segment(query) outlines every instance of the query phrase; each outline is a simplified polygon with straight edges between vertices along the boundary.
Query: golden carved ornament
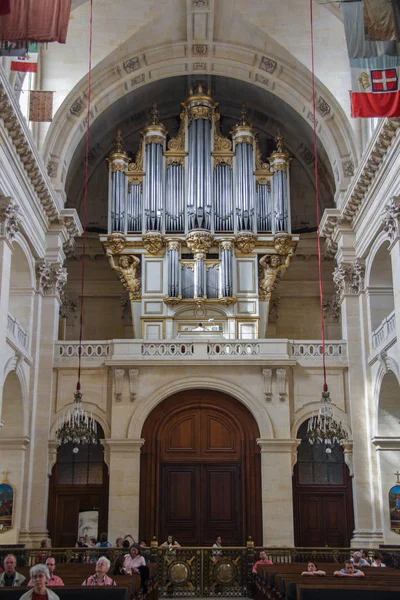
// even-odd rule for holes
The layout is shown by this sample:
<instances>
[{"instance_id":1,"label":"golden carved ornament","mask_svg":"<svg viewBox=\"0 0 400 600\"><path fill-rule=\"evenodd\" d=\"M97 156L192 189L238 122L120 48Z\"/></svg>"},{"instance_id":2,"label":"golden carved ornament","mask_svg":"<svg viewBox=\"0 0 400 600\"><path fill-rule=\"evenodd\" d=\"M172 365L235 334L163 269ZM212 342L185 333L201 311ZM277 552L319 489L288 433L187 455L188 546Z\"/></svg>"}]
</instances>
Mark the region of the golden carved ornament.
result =
<instances>
[{"instance_id":1,"label":"golden carved ornament","mask_svg":"<svg viewBox=\"0 0 400 600\"><path fill-rule=\"evenodd\" d=\"M213 261L215 262L206 262L206 272L207 272L211 269L215 268L219 268L220 264L221 263L217 262Z\"/></svg>"},{"instance_id":2,"label":"golden carved ornament","mask_svg":"<svg viewBox=\"0 0 400 600\"><path fill-rule=\"evenodd\" d=\"M225 306L229 306L236 303L237 301L236 295L231 297L220 297L219 299L219 303Z\"/></svg>"},{"instance_id":3,"label":"golden carved ornament","mask_svg":"<svg viewBox=\"0 0 400 600\"><path fill-rule=\"evenodd\" d=\"M143 235L143 245L147 252L152 254L156 254L160 252L164 246L165 243L162 234L156 231L152 231Z\"/></svg>"},{"instance_id":4,"label":"golden carved ornament","mask_svg":"<svg viewBox=\"0 0 400 600\"><path fill-rule=\"evenodd\" d=\"M272 167L273 172L283 171L284 172L288 171L289 167L289 161L288 163L282 162L275 162L271 164L271 169ZM287 161L291 160L287 155Z\"/></svg>"},{"instance_id":5,"label":"golden carved ornament","mask_svg":"<svg viewBox=\"0 0 400 600\"><path fill-rule=\"evenodd\" d=\"M256 170L254 173L256 180L257 184L262 185L268 184L270 180L273 176L273 171L272 171L268 162L263 162L260 148L259 144L258 135L255 135L255 148Z\"/></svg>"},{"instance_id":6,"label":"golden carved ornament","mask_svg":"<svg viewBox=\"0 0 400 600\"><path fill-rule=\"evenodd\" d=\"M284 256L288 255L292 250L292 246L291 235L284 232L279 233L275 234L274 239L274 247L276 251L279 255Z\"/></svg>"},{"instance_id":7,"label":"golden carved ornament","mask_svg":"<svg viewBox=\"0 0 400 600\"><path fill-rule=\"evenodd\" d=\"M112 173L120 171L122 172L126 172L126 168L127 168L126 164L118 162L113 162L111 163L110 164L110 169Z\"/></svg>"},{"instance_id":8,"label":"golden carved ornament","mask_svg":"<svg viewBox=\"0 0 400 600\"><path fill-rule=\"evenodd\" d=\"M229 154L229 155L221 153L214 153L213 151L212 155L214 159L214 168L215 168L219 165L227 164L231 169L233 165L233 159L234 153Z\"/></svg>"},{"instance_id":9,"label":"golden carved ornament","mask_svg":"<svg viewBox=\"0 0 400 600\"><path fill-rule=\"evenodd\" d=\"M195 91L192 86L189 90L188 96L182 104L184 107L188 107L191 103L197 101L197 102L201 101L206 102L212 105L212 106L216 106L217 104L212 97L210 87L206 92L203 88L202 84L200 83Z\"/></svg>"},{"instance_id":10,"label":"golden carved ornament","mask_svg":"<svg viewBox=\"0 0 400 600\"><path fill-rule=\"evenodd\" d=\"M210 107L202 105L197 105L199 106L193 106L188 109L188 113L189 123L193 120L197 120L202 119L211 121L212 115L212 110Z\"/></svg>"},{"instance_id":11,"label":"golden carved ornament","mask_svg":"<svg viewBox=\"0 0 400 600\"><path fill-rule=\"evenodd\" d=\"M107 160L110 164L111 162L117 159L122 159L127 160L128 156L124 150L123 145L123 140L121 132L121 129L118 129L116 133L115 142L115 146L112 152L109 156Z\"/></svg>"},{"instance_id":12,"label":"golden carved ornament","mask_svg":"<svg viewBox=\"0 0 400 600\"><path fill-rule=\"evenodd\" d=\"M118 261L116 261L114 255L109 255L111 267L117 272L124 287L129 293L129 297L131 301L137 300L141 300L141 287L140 264L140 260L137 256L131 255L123 255L118 257Z\"/></svg>"},{"instance_id":13,"label":"golden carved ornament","mask_svg":"<svg viewBox=\"0 0 400 600\"><path fill-rule=\"evenodd\" d=\"M179 251L181 246L181 242L178 240L167 240L167 247L168 251Z\"/></svg>"},{"instance_id":14,"label":"golden carved ornament","mask_svg":"<svg viewBox=\"0 0 400 600\"><path fill-rule=\"evenodd\" d=\"M287 255L285 262L282 262L282 257L276 254L266 255L261 258L259 264L259 300L270 300L273 291L280 280L282 274L289 266L291 258L293 254L292 248Z\"/></svg>"},{"instance_id":15,"label":"golden carved ornament","mask_svg":"<svg viewBox=\"0 0 400 600\"><path fill-rule=\"evenodd\" d=\"M236 144L243 143L253 144L254 139L253 136L249 135L240 135L236 137L235 138L235 142Z\"/></svg>"},{"instance_id":16,"label":"golden carved ornament","mask_svg":"<svg viewBox=\"0 0 400 600\"><path fill-rule=\"evenodd\" d=\"M135 161L128 164L128 170L126 171L126 175L128 178L129 183L134 184L142 184L145 173L143 170L143 136L141 136L141 140L139 146L138 152L137 152L135 157Z\"/></svg>"},{"instance_id":17,"label":"golden carved ornament","mask_svg":"<svg viewBox=\"0 0 400 600\"><path fill-rule=\"evenodd\" d=\"M229 240L221 240L219 241L219 245L221 250L233 250L233 240Z\"/></svg>"},{"instance_id":18,"label":"golden carved ornament","mask_svg":"<svg viewBox=\"0 0 400 600\"><path fill-rule=\"evenodd\" d=\"M166 305L171 306L173 307L177 305L182 301L182 297L181 296L175 297L164 296L163 301Z\"/></svg>"},{"instance_id":19,"label":"golden carved ornament","mask_svg":"<svg viewBox=\"0 0 400 600\"><path fill-rule=\"evenodd\" d=\"M184 167L185 159L187 155L187 153L183 153L179 155L177 154L165 154L166 158L166 167L168 167L175 164Z\"/></svg>"},{"instance_id":20,"label":"golden carved ornament","mask_svg":"<svg viewBox=\"0 0 400 600\"><path fill-rule=\"evenodd\" d=\"M235 241L235 245L243 254L247 254L251 252L254 248L257 240L257 236L253 232L247 231L242 231L237 234L234 240Z\"/></svg>"},{"instance_id":21,"label":"golden carved ornament","mask_svg":"<svg viewBox=\"0 0 400 600\"><path fill-rule=\"evenodd\" d=\"M214 136L214 152L218 152L231 151L232 149L232 141L228 138L223 136L221 131L220 122L220 113L216 110L214 114L214 121L215 125Z\"/></svg>"},{"instance_id":22,"label":"golden carved ornament","mask_svg":"<svg viewBox=\"0 0 400 600\"><path fill-rule=\"evenodd\" d=\"M184 166L185 157L189 154L185 150L185 110L180 115L181 122L179 131L177 136L169 140L167 146L168 150L163 154L166 158L166 168L172 164L179 164L182 166Z\"/></svg>"},{"instance_id":23,"label":"golden carved ornament","mask_svg":"<svg viewBox=\"0 0 400 600\"><path fill-rule=\"evenodd\" d=\"M212 234L208 231L198 229L200 230L193 230L187 235L186 240L187 245L192 252L196 253L203 252L207 253L213 242L213 238Z\"/></svg>"},{"instance_id":24,"label":"golden carved ornament","mask_svg":"<svg viewBox=\"0 0 400 600\"><path fill-rule=\"evenodd\" d=\"M126 246L126 238L122 233L116 232L111 234L107 238L107 244L112 254L119 254L123 251Z\"/></svg>"},{"instance_id":25,"label":"golden carved ornament","mask_svg":"<svg viewBox=\"0 0 400 600\"><path fill-rule=\"evenodd\" d=\"M183 269L188 269L192 271L194 271L195 264L193 260L182 260L181 263Z\"/></svg>"},{"instance_id":26,"label":"golden carved ornament","mask_svg":"<svg viewBox=\"0 0 400 600\"><path fill-rule=\"evenodd\" d=\"M159 144L164 145L165 138L164 137L160 135L155 134L153 135L147 135L145 138L145 143L146 145L151 144Z\"/></svg>"}]
</instances>

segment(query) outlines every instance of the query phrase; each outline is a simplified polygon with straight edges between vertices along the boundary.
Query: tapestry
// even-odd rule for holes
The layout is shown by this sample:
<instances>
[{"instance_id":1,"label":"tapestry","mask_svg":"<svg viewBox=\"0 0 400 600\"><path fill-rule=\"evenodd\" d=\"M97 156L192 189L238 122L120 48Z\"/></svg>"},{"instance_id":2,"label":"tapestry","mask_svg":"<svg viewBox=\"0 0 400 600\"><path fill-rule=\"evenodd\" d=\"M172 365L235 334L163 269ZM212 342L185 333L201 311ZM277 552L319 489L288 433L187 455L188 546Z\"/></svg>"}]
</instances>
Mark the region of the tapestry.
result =
<instances>
[{"instance_id":1,"label":"tapestry","mask_svg":"<svg viewBox=\"0 0 400 600\"><path fill-rule=\"evenodd\" d=\"M53 111L53 91L30 91L29 114L29 121L38 122L48 122L52 121Z\"/></svg>"},{"instance_id":2,"label":"tapestry","mask_svg":"<svg viewBox=\"0 0 400 600\"><path fill-rule=\"evenodd\" d=\"M390 529L396 533L400 533L400 485L394 485L389 491L389 500L390 522Z\"/></svg>"},{"instance_id":3,"label":"tapestry","mask_svg":"<svg viewBox=\"0 0 400 600\"><path fill-rule=\"evenodd\" d=\"M12 527L13 517L14 495L14 491L11 485L5 482L0 484L0 533Z\"/></svg>"}]
</instances>

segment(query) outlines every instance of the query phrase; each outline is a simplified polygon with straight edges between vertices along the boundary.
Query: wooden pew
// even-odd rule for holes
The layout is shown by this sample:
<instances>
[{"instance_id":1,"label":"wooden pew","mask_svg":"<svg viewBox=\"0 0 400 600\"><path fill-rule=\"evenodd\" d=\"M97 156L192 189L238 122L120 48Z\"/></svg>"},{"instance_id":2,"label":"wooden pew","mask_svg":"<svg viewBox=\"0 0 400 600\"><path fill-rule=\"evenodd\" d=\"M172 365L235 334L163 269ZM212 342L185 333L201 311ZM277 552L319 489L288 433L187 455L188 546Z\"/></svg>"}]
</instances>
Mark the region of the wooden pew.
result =
<instances>
[{"instance_id":1,"label":"wooden pew","mask_svg":"<svg viewBox=\"0 0 400 600\"><path fill-rule=\"evenodd\" d=\"M373 585L363 579L358 579L355 583L355 578L342 578L334 583L325 586L325 582L321 581L317 582L313 586L308 582L304 583L302 582L297 585L296 600L321 600L322 597L325 600L336 600L339 598L342 600L396 600L399 598L400 584L388 581L384 583L376 581ZM347 583L351 581L350 585L342 585Z\"/></svg>"},{"instance_id":2,"label":"wooden pew","mask_svg":"<svg viewBox=\"0 0 400 600\"><path fill-rule=\"evenodd\" d=\"M92 586L88 587L59 587L53 588L55 593L59 596L60 600L130 600L130 587L116 587L112 586L108 587L97 587ZM0 596L1 600L19 600L22 595L31 588L17 587L2 587L0 590Z\"/></svg>"}]
</instances>

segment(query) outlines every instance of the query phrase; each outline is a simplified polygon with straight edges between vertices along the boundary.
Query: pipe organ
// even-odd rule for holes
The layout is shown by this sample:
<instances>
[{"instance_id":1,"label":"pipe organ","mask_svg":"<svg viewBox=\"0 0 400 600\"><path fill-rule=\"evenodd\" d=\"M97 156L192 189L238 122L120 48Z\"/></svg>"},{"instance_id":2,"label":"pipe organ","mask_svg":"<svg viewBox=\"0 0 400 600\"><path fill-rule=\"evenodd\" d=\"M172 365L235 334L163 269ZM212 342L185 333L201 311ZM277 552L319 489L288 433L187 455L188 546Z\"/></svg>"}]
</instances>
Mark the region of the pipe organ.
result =
<instances>
[{"instance_id":1,"label":"pipe organ","mask_svg":"<svg viewBox=\"0 0 400 600\"><path fill-rule=\"evenodd\" d=\"M263 337L267 322L270 297L294 250L298 237L291 235L290 216L290 157L284 148L282 136L278 133L276 140L276 150L264 161L261 154L257 133L248 122L245 107L241 113L240 121L233 129L229 138L221 133L219 104L199 86L182 104L179 131L175 137L169 139L166 127L160 122L156 105L151 112L151 123L142 131L138 150L134 159L130 159L124 147L121 131L117 132L114 149L107 159L109 170L108 236L101 236L106 250L113 259L111 263L123 281L123 263L118 262L124 254L140 256L141 264L137 271L138 282L131 297L135 337L171 337L195 329L191 326L206 315L214 319L213 330L229 337ZM136 307L139 299L143 307ZM270 260L275 254L279 260Z\"/></svg>"}]
</instances>

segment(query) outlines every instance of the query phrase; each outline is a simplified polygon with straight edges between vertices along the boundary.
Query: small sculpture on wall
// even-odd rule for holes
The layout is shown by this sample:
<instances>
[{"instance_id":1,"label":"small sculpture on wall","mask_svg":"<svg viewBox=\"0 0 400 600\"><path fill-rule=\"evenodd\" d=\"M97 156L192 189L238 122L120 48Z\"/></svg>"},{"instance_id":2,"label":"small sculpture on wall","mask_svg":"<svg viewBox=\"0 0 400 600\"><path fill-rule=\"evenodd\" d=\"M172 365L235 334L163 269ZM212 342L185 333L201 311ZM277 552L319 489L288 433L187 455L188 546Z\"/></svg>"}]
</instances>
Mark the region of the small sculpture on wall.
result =
<instances>
[{"instance_id":1,"label":"small sculpture on wall","mask_svg":"<svg viewBox=\"0 0 400 600\"><path fill-rule=\"evenodd\" d=\"M13 526L13 521L14 505L15 495L14 488L9 484L7 479L8 471L4 471L3 474L4 476L3 481L0 485L0 533L5 532Z\"/></svg>"},{"instance_id":2,"label":"small sculpture on wall","mask_svg":"<svg viewBox=\"0 0 400 600\"><path fill-rule=\"evenodd\" d=\"M293 251L289 251L285 261L282 263L281 257L275 254L263 256L260 260L259 296L260 300L270 300L272 293L279 281L282 274L289 266L290 260L293 255Z\"/></svg>"},{"instance_id":3,"label":"small sculpture on wall","mask_svg":"<svg viewBox=\"0 0 400 600\"><path fill-rule=\"evenodd\" d=\"M128 292L130 300L139 300L141 296L140 263L140 259L133 255L121 255L119 258L117 263L113 255L109 255L111 267L118 273L121 281Z\"/></svg>"}]
</instances>

